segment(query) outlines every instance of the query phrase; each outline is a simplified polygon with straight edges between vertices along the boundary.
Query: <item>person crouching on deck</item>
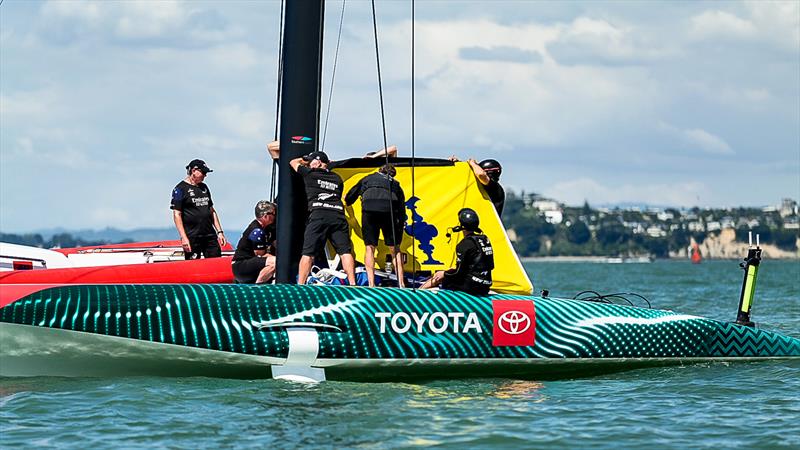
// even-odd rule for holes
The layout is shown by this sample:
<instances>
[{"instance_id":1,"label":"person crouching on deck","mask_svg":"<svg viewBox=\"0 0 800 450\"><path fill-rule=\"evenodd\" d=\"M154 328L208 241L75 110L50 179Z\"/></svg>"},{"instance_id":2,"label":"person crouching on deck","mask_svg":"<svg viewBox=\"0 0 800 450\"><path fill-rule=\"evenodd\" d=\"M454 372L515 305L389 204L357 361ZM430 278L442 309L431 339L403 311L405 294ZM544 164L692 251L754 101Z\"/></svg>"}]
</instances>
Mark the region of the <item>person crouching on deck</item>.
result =
<instances>
[{"instance_id":1,"label":"person crouching on deck","mask_svg":"<svg viewBox=\"0 0 800 450\"><path fill-rule=\"evenodd\" d=\"M244 284L256 284L267 283L273 278L275 271L274 245L276 233L275 225L276 207L274 203L263 200L257 203L255 207L255 218L244 231L239 241L232 260L232 269L236 282Z\"/></svg>"},{"instance_id":2,"label":"person crouching on deck","mask_svg":"<svg viewBox=\"0 0 800 450\"><path fill-rule=\"evenodd\" d=\"M302 176L305 186L309 215L306 225L302 252L298 272L298 284L305 284L310 273L315 256L323 249L329 239L340 258L350 286L356 286L355 265L350 238L350 229L345 215L342 197L344 183L341 177L327 168L330 161L325 153L317 151L290 161L290 167Z\"/></svg>"},{"instance_id":3,"label":"person crouching on deck","mask_svg":"<svg viewBox=\"0 0 800 450\"><path fill-rule=\"evenodd\" d=\"M398 287L405 287L402 254L399 246L403 237L403 231L406 219L405 206L405 198L403 190L399 183L394 178L396 170L392 164L385 164L377 172L360 179L356 185L352 187L345 197L345 204L352 205L360 196L362 200L362 223L363 237L366 249L364 263L366 270L369 287L375 287L375 263L374 259L380 233L383 233L384 241L391 250L392 260L397 273Z\"/></svg>"},{"instance_id":4,"label":"person crouching on deck","mask_svg":"<svg viewBox=\"0 0 800 450\"><path fill-rule=\"evenodd\" d=\"M454 228L454 232L463 231L464 237L456 247L456 268L445 271L438 271L419 288L428 289L439 286L443 289L462 291L474 295L488 295L492 282L491 272L494 268L493 249L487 236L483 234L479 227L479 218L476 212L469 208L462 208L458 214L460 225Z\"/></svg>"}]
</instances>

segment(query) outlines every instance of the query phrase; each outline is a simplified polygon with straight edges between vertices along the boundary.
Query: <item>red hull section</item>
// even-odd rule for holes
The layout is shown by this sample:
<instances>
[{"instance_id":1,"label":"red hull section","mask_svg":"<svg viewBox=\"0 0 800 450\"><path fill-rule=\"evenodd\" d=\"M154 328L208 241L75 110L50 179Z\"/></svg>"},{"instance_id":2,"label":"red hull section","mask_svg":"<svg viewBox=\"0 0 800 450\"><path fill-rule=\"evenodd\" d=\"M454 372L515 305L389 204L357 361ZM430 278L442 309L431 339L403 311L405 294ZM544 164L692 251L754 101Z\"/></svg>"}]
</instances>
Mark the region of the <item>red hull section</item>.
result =
<instances>
[{"instance_id":1,"label":"red hull section","mask_svg":"<svg viewBox=\"0 0 800 450\"><path fill-rule=\"evenodd\" d=\"M232 283L234 279L231 267L231 257L216 258L184 261L108 266L18 271L0 272L0 285L5 284L161 284Z\"/></svg>"}]
</instances>

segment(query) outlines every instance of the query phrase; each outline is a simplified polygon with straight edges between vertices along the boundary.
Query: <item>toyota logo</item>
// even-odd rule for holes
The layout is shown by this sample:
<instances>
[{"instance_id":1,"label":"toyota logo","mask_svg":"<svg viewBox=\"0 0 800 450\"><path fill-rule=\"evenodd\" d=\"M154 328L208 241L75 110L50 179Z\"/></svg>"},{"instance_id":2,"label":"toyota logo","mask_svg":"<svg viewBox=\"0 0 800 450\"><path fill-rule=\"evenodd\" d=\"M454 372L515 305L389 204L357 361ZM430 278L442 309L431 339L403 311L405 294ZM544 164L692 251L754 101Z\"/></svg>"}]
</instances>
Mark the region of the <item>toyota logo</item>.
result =
<instances>
[{"instance_id":1,"label":"toyota logo","mask_svg":"<svg viewBox=\"0 0 800 450\"><path fill-rule=\"evenodd\" d=\"M531 325L531 320L527 314L515 310L511 310L503 313L498 319L498 327L505 333L514 335L521 334L528 330Z\"/></svg>"}]
</instances>

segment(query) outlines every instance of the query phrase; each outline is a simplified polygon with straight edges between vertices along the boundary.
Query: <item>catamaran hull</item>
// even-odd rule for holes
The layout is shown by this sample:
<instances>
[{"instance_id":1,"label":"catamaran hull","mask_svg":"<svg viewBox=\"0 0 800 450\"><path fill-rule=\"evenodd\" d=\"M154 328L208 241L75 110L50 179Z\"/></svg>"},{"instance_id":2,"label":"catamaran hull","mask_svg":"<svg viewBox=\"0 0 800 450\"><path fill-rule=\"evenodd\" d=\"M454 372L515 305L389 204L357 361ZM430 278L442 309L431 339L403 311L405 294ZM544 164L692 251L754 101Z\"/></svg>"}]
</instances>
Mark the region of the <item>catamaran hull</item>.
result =
<instances>
[{"instance_id":1,"label":"catamaran hull","mask_svg":"<svg viewBox=\"0 0 800 450\"><path fill-rule=\"evenodd\" d=\"M391 380L476 377L551 378L582 376L639 368L709 361L744 361L800 357L800 340L757 329L662 311L557 299L503 295L482 298L443 290L437 293L406 290L299 286L177 285L58 286L31 292L5 304L0 311L0 376L105 376L128 375L197 376L248 378L289 377L348 380ZM520 326L514 329L501 322L503 316L518 318ZM519 337L517 345L501 345ZM524 328L524 316L533 320Z\"/></svg>"}]
</instances>

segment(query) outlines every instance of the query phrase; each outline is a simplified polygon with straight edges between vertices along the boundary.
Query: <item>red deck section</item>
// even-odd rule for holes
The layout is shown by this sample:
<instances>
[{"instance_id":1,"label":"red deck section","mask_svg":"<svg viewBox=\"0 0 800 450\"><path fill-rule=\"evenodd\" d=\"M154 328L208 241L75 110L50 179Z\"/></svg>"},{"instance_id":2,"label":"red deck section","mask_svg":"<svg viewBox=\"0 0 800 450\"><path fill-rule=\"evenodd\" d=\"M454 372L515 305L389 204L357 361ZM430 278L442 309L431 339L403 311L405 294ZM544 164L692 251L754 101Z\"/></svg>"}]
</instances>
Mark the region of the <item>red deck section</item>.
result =
<instances>
[{"instance_id":1,"label":"red deck section","mask_svg":"<svg viewBox=\"0 0 800 450\"><path fill-rule=\"evenodd\" d=\"M140 249L181 248L181 244L180 240L167 240L163 241L137 242L132 243L114 244L110 244L91 246L57 249L52 250L68 255L83 252L87 252L98 249ZM233 249L231 243L227 243L223 248L222 246L222 251L232 251Z\"/></svg>"},{"instance_id":2,"label":"red deck section","mask_svg":"<svg viewBox=\"0 0 800 450\"><path fill-rule=\"evenodd\" d=\"M232 256L217 258L183 261L109 266L0 272L0 307L31 293L56 285L71 284L191 284L232 283L234 279L231 267ZM13 285L27 285L26 287Z\"/></svg>"}]
</instances>

